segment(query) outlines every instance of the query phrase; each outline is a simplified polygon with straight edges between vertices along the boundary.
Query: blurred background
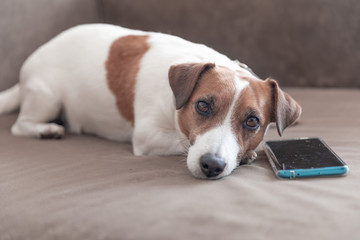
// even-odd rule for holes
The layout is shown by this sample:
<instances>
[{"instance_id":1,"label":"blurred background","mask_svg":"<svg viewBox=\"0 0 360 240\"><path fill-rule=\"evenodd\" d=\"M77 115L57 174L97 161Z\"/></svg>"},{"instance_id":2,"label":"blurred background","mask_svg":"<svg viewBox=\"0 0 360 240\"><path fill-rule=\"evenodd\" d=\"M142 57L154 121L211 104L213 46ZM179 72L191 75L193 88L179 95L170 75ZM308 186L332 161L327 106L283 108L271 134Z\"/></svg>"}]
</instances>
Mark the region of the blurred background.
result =
<instances>
[{"instance_id":1,"label":"blurred background","mask_svg":"<svg viewBox=\"0 0 360 240\"><path fill-rule=\"evenodd\" d=\"M232 58L247 64L262 78L273 77L283 86L360 88L358 73L360 66L360 2L356 0L251 0L181 0L50 0L0 0L0 59L0 91L17 83L19 70L24 60L38 47L65 29L78 24L101 22L115 24L130 28L174 34L191 41L205 44Z\"/></svg>"}]
</instances>

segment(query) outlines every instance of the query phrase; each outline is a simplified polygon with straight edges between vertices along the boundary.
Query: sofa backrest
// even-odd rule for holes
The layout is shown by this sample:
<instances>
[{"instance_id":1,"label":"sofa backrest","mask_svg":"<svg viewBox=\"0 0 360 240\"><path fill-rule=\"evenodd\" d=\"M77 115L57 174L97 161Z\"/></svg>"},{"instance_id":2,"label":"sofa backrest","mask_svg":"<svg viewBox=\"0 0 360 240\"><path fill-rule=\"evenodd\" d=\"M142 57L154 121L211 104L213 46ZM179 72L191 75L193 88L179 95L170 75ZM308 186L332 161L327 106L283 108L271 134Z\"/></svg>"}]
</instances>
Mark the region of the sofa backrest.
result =
<instances>
[{"instance_id":1,"label":"sofa backrest","mask_svg":"<svg viewBox=\"0 0 360 240\"><path fill-rule=\"evenodd\" d=\"M229 56L247 64L262 78L271 77L277 79L282 86L325 87L360 87L360 80L357 75L360 58L360 2L356 0L269 0L223 0L184 0L180 1L162 0L50 0L34 0L30 1L16 0L1 0L0 5L0 56L2 60L0 66L0 90L7 88L18 81L18 73L22 63L31 52L61 31L78 24L96 22L105 22L143 30L164 32L180 36L191 41L203 43Z\"/></svg>"}]
</instances>

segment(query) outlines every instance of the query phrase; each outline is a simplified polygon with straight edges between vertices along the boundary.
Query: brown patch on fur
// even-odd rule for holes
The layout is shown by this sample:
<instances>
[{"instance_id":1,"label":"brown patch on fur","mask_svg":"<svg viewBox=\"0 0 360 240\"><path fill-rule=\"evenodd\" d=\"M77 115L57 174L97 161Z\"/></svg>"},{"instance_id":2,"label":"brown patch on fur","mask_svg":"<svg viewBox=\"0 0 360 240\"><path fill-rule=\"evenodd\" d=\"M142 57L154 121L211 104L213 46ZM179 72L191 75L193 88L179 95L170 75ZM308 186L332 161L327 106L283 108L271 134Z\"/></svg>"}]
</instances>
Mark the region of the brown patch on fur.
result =
<instances>
[{"instance_id":1,"label":"brown patch on fur","mask_svg":"<svg viewBox=\"0 0 360 240\"><path fill-rule=\"evenodd\" d=\"M242 152L239 154L245 154L249 150L255 149L262 140L264 136L267 127L271 120L272 105L271 94L271 89L269 85L266 81L259 80L254 78L242 77L241 79L249 82L249 84L241 93L235 104L235 108L232 114L232 126L234 130L237 134L239 144L242 148ZM256 130L252 131L244 128L243 124L250 115L258 117L260 121L260 127Z\"/></svg>"},{"instance_id":2,"label":"brown patch on fur","mask_svg":"<svg viewBox=\"0 0 360 240\"><path fill-rule=\"evenodd\" d=\"M189 138L191 144L194 143L196 136L214 127L219 124L224 120L235 95L235 86L234 79L235 75L233 71L225 67L216 66L204 73L197 83L186 105L181 108L178 113L178 123L182 132ZM200 100L205 100L211 103L212 113L206 117L201 115L196 111L195 106L196 102Z\"/></svg>"},{"instance_id":3,"label":"brown patch on fur","mask_svg":"<svg viewBox=\"0 0 360 240\"><path fill-rule=\"evenodd\" d=\"M187 64L180 64L171 66L169 70L169 83L175 97L176 108L177 110L183 107L186 103L190 97L198 81L206 71L210 69L215 67L215 64L211 63L189 63Z\"/></svg>"},{"instance_id":4,"label":"brown patch on fur","mask_svg":"<svg viewBox=\"0 0 360 240\"><path fill-rule=\"evenodd\" d=\"M270 122L276 122L278 127L282 130L293 123L299 116L301 112L300 106L286 93L279 88L275 80L269 79L264 81L249 77L241 76L241 79L249 82L249 86L242 91L239 98L236 100L235 107L232 118L232 124L234 131L238 133L238 142L243 151L239 154L244 154L249 150L255 149L262 140L264 136L267 127ZM243 122L251 115L258 117L260 121L258 129L253 131L243 127Z\"/></svg>"},{"instance_id":5,"label":"brown patch on fur","mask_svg":"<svg viewBox=\"0 0 360 240\"><path fill-rule=\"evenodd\" d=\"M134 127L134 95L136 78L139 68L140 61L149 48L147 42L148 36L143 36L129 35L127 36L121 37L113 42L110 48L107 60L105 65L107 73L106 75L109 88L116 97L116 104L118 109L122 116L130 122Z\"/></svg>"},{"instance_id":6,"label":"brown patch on fur","mask_svg":"<svg viewBox=\"0 0 360 240\"><path fill-rule=\"evenodd\" d=\"M273 109L272 116L272 121L276 123L278 134L281 136L284 129L291 125L300 117L302 110L299 104L289 95L281 90L278 85L276 81L272 79L267 79L266 82L271 86L272 90Z\"/></svg>"}]
</instances>

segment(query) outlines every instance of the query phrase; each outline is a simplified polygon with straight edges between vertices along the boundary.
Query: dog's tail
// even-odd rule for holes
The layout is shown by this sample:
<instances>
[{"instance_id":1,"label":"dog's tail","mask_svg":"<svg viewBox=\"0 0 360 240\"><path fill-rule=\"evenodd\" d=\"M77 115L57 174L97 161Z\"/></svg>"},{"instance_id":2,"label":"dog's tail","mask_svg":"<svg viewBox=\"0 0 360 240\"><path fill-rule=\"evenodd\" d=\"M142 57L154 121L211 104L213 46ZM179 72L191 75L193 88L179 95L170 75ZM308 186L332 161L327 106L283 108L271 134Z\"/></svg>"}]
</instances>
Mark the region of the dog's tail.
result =
<instances>
[{"instance_id":1,"label":"dog's tail","mask_svg":"<svg viewBox=\"0 0 360 240\"><path fill-rule=\"evenodd\" d=\"M17 84L12 87L4 91L0 92L0 115L6 113L8 113L14 111L18 109L20 105L20 88L19 84Z\"/></svg>"}]
</instances>

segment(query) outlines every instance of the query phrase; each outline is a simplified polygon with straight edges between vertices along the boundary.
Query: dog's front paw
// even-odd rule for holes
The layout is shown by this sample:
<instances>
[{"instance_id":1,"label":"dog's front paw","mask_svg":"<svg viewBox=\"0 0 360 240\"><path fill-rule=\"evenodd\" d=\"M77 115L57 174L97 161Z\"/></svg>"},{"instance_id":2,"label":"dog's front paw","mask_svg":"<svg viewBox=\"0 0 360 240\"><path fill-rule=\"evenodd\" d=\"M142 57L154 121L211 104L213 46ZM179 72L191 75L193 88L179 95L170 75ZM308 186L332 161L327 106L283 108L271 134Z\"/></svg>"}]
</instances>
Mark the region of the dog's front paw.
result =
<instances>
[{"instance_id":1,"label":"dog's front paw","mask_svg":"<svg viewBox=\"0 0 360 240\"><path fill-rule=\"evenodd\" d=\"M257 158L257 154L254 150L250 150L246 152L243 157L240 163L241 164L250 164Z\"/></svg>"},{"instance_id":2,"label":"dog's front paw","mask_svg":"<svg viewBox=\"0 0 360 240\"><path fill-rule=\"evenodd\" d=\"M38 126L39 135L41 139L60 139L63 137L64 133L64 127L53 123L49 123L51 124L43 124Z\"/></svg>"}]
</instances>

